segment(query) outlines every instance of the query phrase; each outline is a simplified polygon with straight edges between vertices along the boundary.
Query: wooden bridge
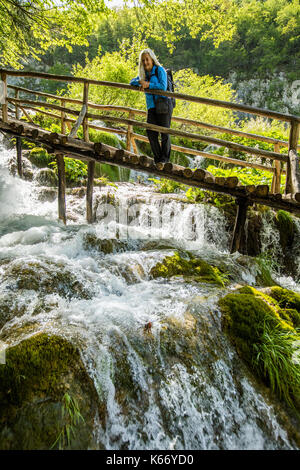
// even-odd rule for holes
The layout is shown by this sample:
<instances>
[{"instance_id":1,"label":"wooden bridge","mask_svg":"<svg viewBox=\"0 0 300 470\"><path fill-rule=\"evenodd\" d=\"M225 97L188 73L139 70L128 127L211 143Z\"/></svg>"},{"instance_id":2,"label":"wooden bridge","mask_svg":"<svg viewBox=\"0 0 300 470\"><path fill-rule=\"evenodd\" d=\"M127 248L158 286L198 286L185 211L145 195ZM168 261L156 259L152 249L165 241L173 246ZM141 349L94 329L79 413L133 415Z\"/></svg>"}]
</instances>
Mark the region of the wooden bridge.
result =
<instances>
[{"instance_id":1,"label":"wooden bridge","mask_svg":"<svg viewBox=\"0 0 300 470\"><path fill-rule=\"evenodd\" d=\"M180 123L190 127L204 128L216 133L226 133L273 144L274 151L264 150L209 136L171 128L169 129L137 120L136 116L146 117L146 111L118 106L91 103L88 99L90 85L113 87L141 92L140 88L121 83L92 80L76 77L0 69L2 84L2 109L0 123L0 131L16 137L18 172L22 178L21 139L25 138L45 147L51 153L56 155L58 167L58 208L59 218L66 224L65 181L64 157L73 158L88 162L88 174L86 198L87 220L90 224L94 221L92 208L95 162L106 163L149 173L177 181L183 184L233 196L237 203L237 213L231 248L231 252L238 251L245 223L247 207L254 202L300 215L300 177L299 158L297 154L300 124L300 118L296 116L229 102L151 89L151 94L167 96L174 98L261 116L286 122L290 127L288 142L261 135L257 135L176 116L172 116L172 122ZM155 164L153 159L147 156L138 154L136 141L148 141L147 137L133 132L133 126L152 130L224 147L272 161L272 165L250 162L172 144L172 149L188 155L200 155L207 158L237 165L269 171L273 174L272 185L246 186L241 185L236 177L216 177L201 168L193 170L170 162ZM83 100L46 93L8 84L8 76L18 76L68 82L78 82L83 84ZM120 149L101 143L90 143L89 138L89 128L126 135L126 150ZM27 111L29 108L60 122L61 133L46 131L34 122ZM99 119L107 122L125 125L126 128L102 127L88 121ZM281 178L283 174L287 175L284 194L280 193ZM37 99L21 98L19 93L36 95ZM76 138L79 126L83 126L83 139ZM127 113L127 117L112 116L106 112ZM280 147L286 148L288 153L280 153ZM98 110L103 114L96 114L89 110ZM21 111L23 115L22 121L20 117ZM52 102L45 101L48 97Z\"/></svg>"}]
</instances>

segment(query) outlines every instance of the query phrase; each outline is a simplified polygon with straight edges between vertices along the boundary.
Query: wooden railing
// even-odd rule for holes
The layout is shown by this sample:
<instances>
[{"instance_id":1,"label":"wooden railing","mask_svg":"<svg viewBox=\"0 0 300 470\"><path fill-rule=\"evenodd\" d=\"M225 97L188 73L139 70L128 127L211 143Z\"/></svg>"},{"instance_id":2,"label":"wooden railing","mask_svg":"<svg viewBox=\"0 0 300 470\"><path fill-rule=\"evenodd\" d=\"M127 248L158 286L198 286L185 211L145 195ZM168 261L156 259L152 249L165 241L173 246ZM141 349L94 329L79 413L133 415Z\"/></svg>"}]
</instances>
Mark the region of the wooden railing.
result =
<instances>
[{"instance_id":1,"label":"wooden railing","mask_svg":"<svg viewBox=\"0 0 300 470\"><path fill-rule=\"evenodd\" d=\"M127 150L133 149L134 153L137 153L136 141L149 141L145 135L134 133L133 127L155 130L173 135L224 147L273 161L273 166L263 164L255 162L250 162L172 144L171 149L190 155L200 155L207 158L237 165L265 170L273 173L271 192L280 193L281 175L286 174L285 196L292 199L295 194L300 192L300 181L299 158L297 154L300 124L300 117L292 115L229 102L157 90L146 91L152 94L173 97L178 100L184 100L256 115L289 123L290 129L288 142L273 138L244 132L237 130L176 116L172 116L172 122L198 128L206 129L219 134L224 133L268 143L273 145L273 151L268 151L202 134L194 133L172 128L168 129L136 119L136 116L146 117L146 111L126 107L91 103L88 99L90 85L105 86L131 90L135 92L142 92L139 88L125 84L43 73L12 71L0 69L3 86L2 121L9 121L9 104L14 106L13 110L17 119L21 110L29 121L34 124L27 110L32 109L60 121L62 134L66 134L66 126L68 126L70 136L75 137L81 125L83 129L83 135L84 141L89 142L89 128L126 135L126 144ZM10 85L6 82L8 76L19 76L69 82L78 82L83 84L83 93L82 100L71 98L65 95L60 96L28 89L23 87ZM89 119L99 119L109 122L124 125L128 128L103 127L90 123ZM32 94L43 99L49 98L58 101L59 105L45 101L20 98L20 93ZM128 117L113 116L105 113L110 111L128 113ZM89 162L88 179L92 176L94 162ZM80 111L68 106L72 105L81 106ZM14 91L14 97L8 96L8 90ZM280 153L280 148L287 148L287 153ZM97 114L89 110L100 111L105 114ZM48 108L51 112L39 108ZM72 118L67 115L77 117Z\"/></svg>"}]
</instances>

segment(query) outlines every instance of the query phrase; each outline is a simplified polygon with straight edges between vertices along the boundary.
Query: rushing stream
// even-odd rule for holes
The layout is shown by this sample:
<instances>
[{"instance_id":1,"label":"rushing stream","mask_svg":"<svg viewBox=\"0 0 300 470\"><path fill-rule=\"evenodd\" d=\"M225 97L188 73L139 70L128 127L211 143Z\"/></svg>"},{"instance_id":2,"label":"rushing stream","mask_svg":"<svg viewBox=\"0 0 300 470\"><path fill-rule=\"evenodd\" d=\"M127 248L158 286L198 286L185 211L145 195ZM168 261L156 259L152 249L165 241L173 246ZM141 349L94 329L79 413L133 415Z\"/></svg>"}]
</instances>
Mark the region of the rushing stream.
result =
<instances>
[{"instance_id":1,"label":"rushing stream","mask_svg":"<svg viewBox=\"0 0 300 470\"><path fill-rule=\"evenodd\" d=\"M249 258L238 254L230 255L228 250L230 237L225 228L225 220L217 208L183 203L178 195L155 194L149 185L121 183L117 189L110 186L95 188L96 222L89 226L85 220L85 199L69 191L66 200L68 224L64 226L57 218L57 199L50 201L42 199L43 188L34 181L25 181L10 175L8 162L15 154L14 150L5 150L2 146L0 164L0 297L2 305L10 305L5 322L1 323L0 338L9 346L39 331L48 331L66 337L80 348L82 359L99 395L99 400L105 404L106 422L96 415L94 429L94 448L119 449L285 449L297 448L285 428L278 401L271 399L264 388L256 383L221 330L221 316L217 304L218 298L239 284L255 284L256 266ZM203 283L187 282L180 278L170 280L152 279L149 275L151 267L175 250L190 250L208 262L227 267L232 276L232 283L225 288ZM293 279L281 277L281 282L299 292L300 287ZM132 219L123 220L124 208L135 206L136 211ZM104 250L100 240L113 238L117 233L120 241L105 245L111 248ZM144 327L149 321L153 326L146 333ZM157 221L149 226L149 219ZM111 203L104 207L103 201Z\"/></svg>"}]
</instances>

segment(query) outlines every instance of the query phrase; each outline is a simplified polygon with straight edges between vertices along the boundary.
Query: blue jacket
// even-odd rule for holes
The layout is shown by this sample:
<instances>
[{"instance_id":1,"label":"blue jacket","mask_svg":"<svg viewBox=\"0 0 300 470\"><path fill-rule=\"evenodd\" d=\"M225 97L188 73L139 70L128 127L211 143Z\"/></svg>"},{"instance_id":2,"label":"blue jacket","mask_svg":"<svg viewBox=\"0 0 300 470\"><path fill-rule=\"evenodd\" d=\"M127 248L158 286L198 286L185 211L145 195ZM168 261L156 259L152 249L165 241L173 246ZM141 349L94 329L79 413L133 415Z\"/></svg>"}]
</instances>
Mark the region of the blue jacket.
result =
<instances>
[{"instance_id":1,"label":"blue jacket","mask_svg":"<svg viewBox=\"0 0 300 470\"><path fill-rule=\"evenodd\" d=\"M149 89L167 90L167 74L164 68L160 66L153 65L152 71L151 71L150 75L146 71L146 80L149 81ZM147 109L155 108L155 102L157 95L153 95L149 93L145 93L146 97L146 101ZM139 86L139 76L138 76L130 81L130 85ZM157 77L155 73L156 68L158 69L157 73ZM166 99L168 97L163 97Z\"/></svg>"}]
</instances>

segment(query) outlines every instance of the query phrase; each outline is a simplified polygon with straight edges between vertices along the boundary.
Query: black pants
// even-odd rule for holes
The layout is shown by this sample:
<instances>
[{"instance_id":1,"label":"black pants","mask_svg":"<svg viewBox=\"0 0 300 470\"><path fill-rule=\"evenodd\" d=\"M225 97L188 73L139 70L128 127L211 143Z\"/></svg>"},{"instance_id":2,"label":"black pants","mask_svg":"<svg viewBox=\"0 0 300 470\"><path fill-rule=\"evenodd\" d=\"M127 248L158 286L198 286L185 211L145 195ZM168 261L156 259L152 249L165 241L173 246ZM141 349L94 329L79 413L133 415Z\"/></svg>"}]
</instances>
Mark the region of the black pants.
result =
<instances>
[{"instance_id":1,"label":"black pants","mask_svg":"<svg viewBox=\"0 0 300 470\"><path fill-rule=\"evenodd\" d=\"M171 143L170 136L165 133L161 133L161 145L159 139L159 133L156 131L146 129L148 137L154 157L155 163L160 162L165 162L169 161L170 157L171 149ZM171 103L169 106L169 112L165 114L157 114L155 108L149 108L147 118L147 123L149 123L169 128L170 126L172 113L173 109Z\"/></svg>"}]
</instances>

